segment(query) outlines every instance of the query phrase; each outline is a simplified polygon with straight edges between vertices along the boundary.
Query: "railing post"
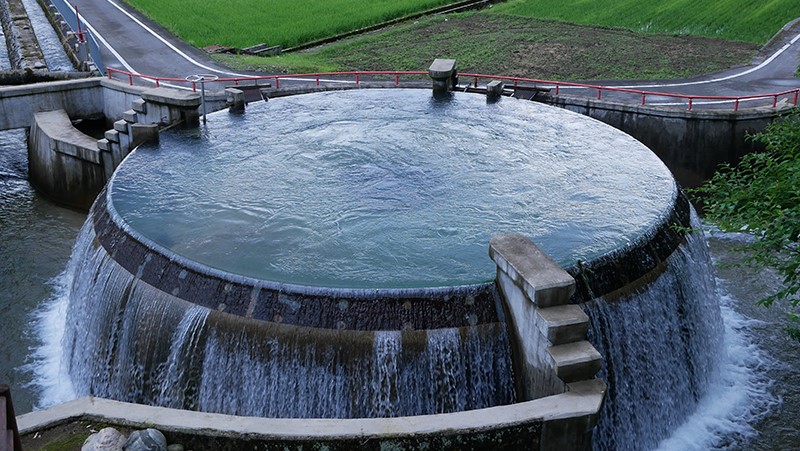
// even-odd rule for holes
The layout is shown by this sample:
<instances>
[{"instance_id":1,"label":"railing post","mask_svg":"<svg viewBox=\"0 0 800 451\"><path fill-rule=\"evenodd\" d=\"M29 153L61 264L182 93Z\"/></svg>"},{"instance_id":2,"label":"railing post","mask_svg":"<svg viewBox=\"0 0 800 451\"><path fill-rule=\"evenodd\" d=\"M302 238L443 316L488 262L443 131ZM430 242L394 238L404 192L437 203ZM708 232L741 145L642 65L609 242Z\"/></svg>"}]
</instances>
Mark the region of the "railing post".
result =
<instances>
[{"instance_id":1,"label":"railing post","mask_svg":"<svg viewBox=\"0 0 800 451\"><path fill-rule=\"evenodd\" d=\"M395 86L399 86L399 74L396 74L395 77Z\"/></svg>"},{"instance_id":2,"label":"railing post","mask_svg":"<svg viewBox=\"0 0 800 451\"><path fill-rule=\"evenodd\" d=\"M10 444L12 450L22 450L21 442L10 390L9 386L5 384L0 384L0 396L3 400L1 407L6 421L0 425L0 430L4 432L2 436L4 443L0 444L0 449L5 449Z\"/></svg>"},{"instance_id":3,"label":"railing post","mask_svg":"<svg viewBox=\"0 0 800 451\"><path fill-rule=\"evenodd\" d=\"M276 90L280 88L279 84L279 80L280 80L278 76L277 78L276 76L275 81Z\"/></svg>"},{"instance_id":4,"label":"railing post","mask_svg":"<svg viewBox=\"0 0 800 451\"><path fill-rule=\"evenodd\" d=\"M601 99L602 92L602 88L600 87L598 87L597 90L598 91L597 94L597 98L598 100Z\"/></svg>"},{"instance_id":5,"label":"railing post","mask_svg":"<svg viewBox=\"0 0 800 451\"><path fill-rule=\"evenodd\" d=\"M560 85L557 83L556 84L556 90L555 94L558 95L559 95L559 89Z\"/></svg>"},{"instance_id":6,"label":"railing post","mask_svg":"<svg viewBox=\"0 0 800 451\"><path fill-rule=\"evenodd\" d=\"M157 88L160 87L160 79L156 78L156 86Z\"/></svg>"},{"instance_id":7,"label":"railing post","mask_svg":"<svg viewBox=\"0 0 800 451\"><path fill-rule=\"evenodd\" d=\"M478 86L478 77L476 77L478 76L474 77L474 87L477 88Z\"/></svg>"},{"instance_id":8,"label":"railing post","mask_svg":"<svg viewBox=\"0 0 800 451\"><path fill-rule=\"evenodd\" d=\"M107 72L109 81L110 80L112 79L112 73L113 69L109 67L106 68Z\"/></svg>"},{"instance_id":9,"label":"railing post","mask_svg":"<svg viewBox=\"0 0 800 451\"><path fill-rule=\"evenodd\" d=\"M132 86L133 86L133 75L129 73L128 75L129 77L129 85Z\"/></svg>"},{"instance_id":10,"label":"railing post","mask_svg":"<svg viewBox=\"0 0 800 451\"><path fill-rule=\"evenodd\" d=\"M773 99L773 103L772 107L775 108L777 107L778 95L774 95Z\"/></svg>"},{"instance_id":11,"label":"railing post","mask_svg":"<svg viewBox=\"0 0 800 451\"><path fill-rule=\"evenodd\" d=\"M359 74L356 74L356 85L359 85Z\"/></svg>"},{"instance_id":12,"label":"railing post","mask_svg":"<svg viewBox=\"0 0 800 451\"><path fill-rule=\"evenodd\" d=\"M645 105L646 100L645 99L646 96L645 93L642 93L641 98L641 105Z\"/></svg>"},{"instance_id":13,"label":"railing post","mask_svg":"<svg viewBox=\"0 0 800 451\"><path fill-rule=\"evenodd\" d=\"M735 101L734 112L738 112L740 100L738 97Z\"/></svg>"},{"instance_id":14,"label":"railing post","mask_svg":"<svg viewBox=\"0 0 800 451\"><path fill-rule=\"evenodd\" d=\"M196 92L196 82L192 82L192 91L195 92Z\"/></svg>"},{"instance_id":15,"label":"railing post","mask_svg":"<svg viewBox=\"0 0 800 451\"><path fill-rule=\"evenodd\" d=\"M318 75L316 77L316 86L319 86L320 84L320 79Z\"/></svg>"},{"instance_id":16,"label":"railing post","mask_svg":"<svg viewBox=\"0 0 800 451\"><path fill-rule=\"evenodd\" d=\"M800 93L800 89L796 90L795 89L793 104L796 105L798 104L798 96Z\"/></svg>"},{"instance_id":17,"label":"railing post","mask_svg":"<svg viewBox=\"0 0 800 451\"><path fill-rule=\"evenodd\" d=\"M693 106L693 99L691 96L688 101L688 110L691 111Z\"/></svg>"}]
</instances>

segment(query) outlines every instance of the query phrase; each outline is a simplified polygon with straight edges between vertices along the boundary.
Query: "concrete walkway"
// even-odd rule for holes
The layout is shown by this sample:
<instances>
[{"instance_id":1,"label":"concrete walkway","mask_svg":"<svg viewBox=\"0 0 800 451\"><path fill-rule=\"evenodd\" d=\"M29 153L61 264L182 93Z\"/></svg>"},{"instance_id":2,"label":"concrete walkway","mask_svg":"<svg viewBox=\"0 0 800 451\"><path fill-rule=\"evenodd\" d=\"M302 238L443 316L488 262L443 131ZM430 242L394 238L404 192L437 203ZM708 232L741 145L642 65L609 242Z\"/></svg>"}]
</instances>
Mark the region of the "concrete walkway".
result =
<instances>
[{"instance_id":1,"label":"concrete walkway","mask_svg":"<svg viewBox=\"0 0 800 451\"><path fill-rule=\"evenodd\" d=\"M195 74L212 74L224 77L256 75L257 74L233 71L215 62L204 52L185 43L118 0L67 0L78 7L83 21L105 47L104 54L106 66L154 76L183 78ZM740 96L777 92L800 87L800 79L793 77L800 63L800 19L789 24L768 43L749 65L691 79L654 81L590 81L594 85L615 86L661 92L691 95ZM652 101L648 98L648 104L672 104L676 99L664 98ZM623 100L623 96L605 92L603 98ZM572 89L572 93L578 94L580 90Z\"/></svg>"}]
</instances>

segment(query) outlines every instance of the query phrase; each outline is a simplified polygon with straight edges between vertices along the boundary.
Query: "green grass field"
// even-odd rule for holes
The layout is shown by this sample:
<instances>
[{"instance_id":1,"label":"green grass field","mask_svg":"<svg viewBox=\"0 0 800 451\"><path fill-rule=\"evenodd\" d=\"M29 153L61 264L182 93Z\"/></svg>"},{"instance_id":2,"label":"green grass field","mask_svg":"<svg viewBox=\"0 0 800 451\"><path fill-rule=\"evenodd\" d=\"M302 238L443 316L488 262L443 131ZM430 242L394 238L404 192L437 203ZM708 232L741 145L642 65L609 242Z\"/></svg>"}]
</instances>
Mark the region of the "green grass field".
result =
<instances>
[{"instance_id":1,"label":"green grass field","mask_svg":"<svg viewBox=\"0 0 800 451\"><path fill-rule=\"evenodd\" d=\"M764 44L788 22L800 16L800 0L602 0L511 0L506 3L495 5L491 12L565 21L582 24L622 27L638 32L695 35Z\"/></svg>"},{"instance_id":2,"label":"green grass field","mask_svg":"<svg viewBox=\"0 0 800 451\"><path fill-rule=\"evenodd\" d=\"M154 0L127 0L125 1L187 42L200 48L214 44L242 48L262 43L289 47L345 32L454 2L453 0L231 0L188 0L176 1Z\"/></svg>"},{"instance_id":3,"label":"green grass field","mask_svg":"<svg viewBox=\"0 0 800 451\"><path fill-rule=\"evenodd\" d=\"M692 36L636 33L620 28L597 27L508 15L471 12L430 18L328 45L309 51L288 53L271 58L237 55L214 55L223 64L243 70L292 73L350 70L424 70L437 56L457 59L460 71L551 79L585 80L681 78L712 72L747 63L759 47L751 43Z\"/></svg>"}]
</instances>

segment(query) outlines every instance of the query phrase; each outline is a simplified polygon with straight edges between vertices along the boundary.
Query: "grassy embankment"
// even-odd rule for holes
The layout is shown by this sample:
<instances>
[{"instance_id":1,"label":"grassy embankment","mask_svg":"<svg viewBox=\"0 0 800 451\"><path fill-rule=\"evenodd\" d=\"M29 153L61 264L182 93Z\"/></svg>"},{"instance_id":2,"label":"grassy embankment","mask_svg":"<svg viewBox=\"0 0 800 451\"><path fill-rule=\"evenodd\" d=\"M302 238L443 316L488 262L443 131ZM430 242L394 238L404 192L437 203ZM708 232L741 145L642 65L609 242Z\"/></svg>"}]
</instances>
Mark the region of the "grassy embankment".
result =
<instances>
[{"instance_id":1,"label":"grassy embankment","mask_svg":"<svg viewBox=\"0 0 800 451\"><path fill-rule=\"evenodd\" d=\"M263 43L289 47L334 35L455 2L456 0L241 0L234 1L212 0L187 0L175 1L153 0L124 0L129 4L192 45L199 48L215 45L243 48Z\"/></svg>"},{"instance_id":2,"label":"grassy embankment","mask_svg":"<svg viewBox=\"0 0 800 451\"><path fill-rule=\"evenodd\" d=\"M273 72L310 72L344 70L422 70L436 57L457 58L461 70L543 78L589 80L687 77L747 63L759 47L800 11L800 0L773 0L765 3L748 0L664 0L655 3L633 0L512 0L481 12L434 17L354 38L313 50L268 58L224 55L216 56L223 63L236 68ZM247 11L247 22L228 10L223 11L206 1L194 0L189 8L199 17L191 17L175 8L169 13L157 12L173 3L156 0L127 0L195 46L217 44L241 47L260 42L291 45L370 24L364 5L345 0L309 1L309 7L299 6L297 1L281 6L258 0L245 0L235 11ZM443 3L406 0L392 17ZM203 19L229 14L222 32L214 19ZM226 40L231 26L241 41ZM367 3L375 8L392 3L381 1ZM385 12L376 15L373 10L372 17L391 17Z\"/></svg>"},{"instance_id":3,"label":"grassy embankment","mask_svg":"<svg viewBox=\"0 0 800 451\"><path fill-rule=\"evenodd\" d=\"M493 9L495 13L511 14L583 24L622 27L638 32L677 34L701 36L748 42L762 46L783 26L800 15L800 0L666 0L652 1L630 0L511 0L506 3L498 5Z\"/></svg>"}]
</instances>

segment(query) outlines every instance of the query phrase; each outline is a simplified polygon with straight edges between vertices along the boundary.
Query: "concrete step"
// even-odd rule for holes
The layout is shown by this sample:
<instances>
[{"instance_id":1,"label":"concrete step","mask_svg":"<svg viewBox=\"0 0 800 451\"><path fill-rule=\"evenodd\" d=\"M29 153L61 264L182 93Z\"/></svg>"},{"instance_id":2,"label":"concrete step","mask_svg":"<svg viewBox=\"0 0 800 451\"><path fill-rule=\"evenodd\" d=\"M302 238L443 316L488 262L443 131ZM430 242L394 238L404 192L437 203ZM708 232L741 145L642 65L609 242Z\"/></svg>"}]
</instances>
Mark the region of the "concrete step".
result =
<instances>
[{"instance_id":1,"label":"concrete step","mask_svg":"<svg viewBox=\"0 0 800 451\"><path fill-rule=\"evenodd\" d=\"M575 289L575 280L547 255L538 248L528 237L517 234L502 234L493 237L490 241L489 257L497 264L499 270L503 271L526 295L537 307L542 308L567 304Z\"/></svg>"},{"instance_id":2,"label":"concrete step","mask_svg":"<svg viewBox=\"0 0 800 451\"><path fill-rule=\"evenodd\" d=\"M128 134L128 122L124 120L119 120L114 122L113 126L114 130L118 131L120 133Z\"/></svg>"},{"instance_id":3,"label":"concrete step","mask_svg":"<svg viewBox=\"0 0 800 451\"><path fill-rule=\"evenodd\" d=\"M572 304L544 308L537 309L537 326L544 337L554 345L559 345L584 340L588 329L589 318L579 306Z\"/></svg>"},{"instance_id":4,"label":"concrete step","mask_svg":"<svg viewBox=\"0 0 800 451\"><path fill-rule=\"evenodd\" d=\"M123 120L128 123L137 123L138 115L137 117L137 112L132 109L131 109L124 112L123 113Z\"/></svg>"},{"instance_id":5,"label":"concrete step","mask_svg":"<svg viewBox=\"0 0 800 451\"><path fill-rule=\"evenodd\" d=\"M586 340L549 347L547 351L551 358L553 367L558 377L563 381L568 383L592 379L600 369L602 364L602 358L598 351Z\"/></svg>"}]
</instances>

